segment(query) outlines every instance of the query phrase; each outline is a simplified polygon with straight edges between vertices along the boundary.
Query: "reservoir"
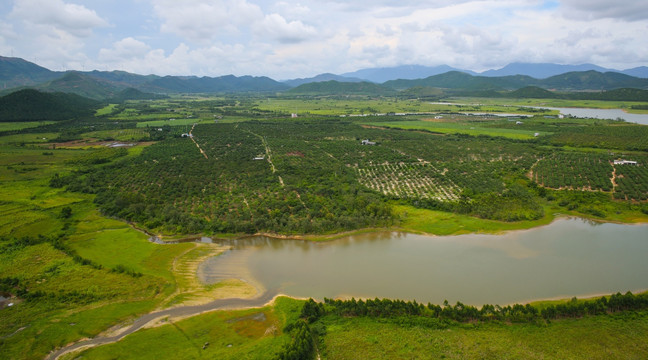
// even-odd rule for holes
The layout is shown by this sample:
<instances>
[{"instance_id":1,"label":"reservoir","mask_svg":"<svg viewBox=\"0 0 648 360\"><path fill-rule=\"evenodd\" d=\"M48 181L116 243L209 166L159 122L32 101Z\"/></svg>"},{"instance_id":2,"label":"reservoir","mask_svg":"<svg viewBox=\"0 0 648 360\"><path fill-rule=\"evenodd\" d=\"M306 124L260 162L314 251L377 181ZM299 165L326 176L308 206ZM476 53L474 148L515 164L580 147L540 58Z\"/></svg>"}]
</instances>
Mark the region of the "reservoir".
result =
<instances>
[{"instance_id":1,"label":"reservoir","mask_svg":"<svg viewBox=\"0 0 648 360\"><path fill-rule=\"evenodd\" d=\"M626 121L644 125L648 125L648 114L637 114L625 112L620 109L604 109L582 108L564 108L542 107L541 108L552 110L558 110L561 114L575 116L573 117L587 118L610 119L622 119Z\"/></svg>"},{"instance_id":2,"label":"reservoir","mask_svg":"<svg viewBox=\"0 0 648 360\"><path fill-rule=\"evenodd\" d=\"M221 242L232 249L202 263L197 272L205 283L214 283L227 278L240 278L258 287L260 291L278 288L280 292L290 296L321 299L325 297L389 298L441 304L446 299L451 303L458 301L473 305L522 303L531 300L593 295L648 289L648 224L626 225L593 222L576 218L561 218L549 225L529 230L517 231L497 235L475 234L451 236L432 236L390 232L356 235L328 242L313 242L256 237Z\"/></svg>"}]
</instances>

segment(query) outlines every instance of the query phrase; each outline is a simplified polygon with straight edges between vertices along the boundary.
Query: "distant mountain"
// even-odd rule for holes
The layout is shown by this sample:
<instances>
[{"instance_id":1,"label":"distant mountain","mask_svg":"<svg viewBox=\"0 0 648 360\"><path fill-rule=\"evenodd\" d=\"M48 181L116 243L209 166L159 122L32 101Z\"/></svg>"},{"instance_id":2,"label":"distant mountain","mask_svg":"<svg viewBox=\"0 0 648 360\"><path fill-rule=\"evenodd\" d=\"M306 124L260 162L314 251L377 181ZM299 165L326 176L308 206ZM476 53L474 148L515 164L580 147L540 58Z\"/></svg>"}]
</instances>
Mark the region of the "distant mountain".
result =
<instances>
[{"instance_id":1,"label":"distant mountain","mask_svg":"<svg viewBox=\"0 0 648 360\"><path fill-rule=\"evenodd\" d=\"M122 103L128 100L151 100L168 98L168 96L164 95L143 92L134 88L128 88L123 90L111 98L107 99L107 102L114 103Z\"/></svg>"},{"instance_id":2,"label":"distant mountain","mask_svg":"<svg viewBox=\"0 0 648 360\"><path fill-rule=\"evenodd\" d=\"M79 96L75 94L59 93L49 93L31 89L23 89L0 98L0 121L29 121L52 120L63 120L85 116L91 116L100 103L97 101Z\"/></svg>"},{"instance_id":3,"label":"distant mountain","mask_svg":"<svg viewBox=\"0 0 648 360\"><path fill-rule=\"evenodd\" d=\"M570 65L564 65L549 63L511 63L500 69L496 70L490 70L480 73L481 76L496 77L515 75L526 75L538 79L542 79L570 72L578 72L594 70L600 72L605 72L611 70L592 64Z\"/></svg>"},{"instance_id":4,"label":"distant mountain","mask_svg":"<svg viewBox=\"0 0 648 360\"><path fill-rule=\"evenodd\" d=\"M377 96L384 95L392 95L396 92L390 89L377 84L366 82L355 83L347 82L340 82L332 80L331 81L307 83L286 91L287 94L300 95L373 95Z\"/></svg>"},{"instance_id":5,"label":"distant mountain","mask_svg":"<svg viewBox=\"0 0 648 360\"><path fill-rule=\"evenodd\" d=\"M394 80L385 82L383 86L399 90L407 89L413 87L428 87L450 89L487 90L496 89L515 89L533 84L537 80L527 76L486 77L482 76L475 76L465 73L456 71L452 71L446 73L429 77L424 79L408 80Z\"/></svg>"},{"instance_id":6,"label":"distant mountain","mask_svg":"<svg viewBox=\"0 0 648 360\"><path fill-rule=\"evenodd\" d=\"M359 82L366 81L358 78L346 77L329 73L323 73L325 74L320 74L314 77L308 78L301 78L283 81L281 82L291 87L295 87L301 85L314 82L322 82L334 80L340 82Z\"/></svg>"},{"instance_id":7,"label":"distant mountain","mask_svg":"<svg viewBox=\"0 0 648 360\"><path fill-rule=\"evenodd\" d=\"M187 77L167 76L155 79L137 88L142 90L158 92L163 91L175 93L223 93L246 92L265 92L287 90L289 86L266 77L257 77L247 76L237 77L232 75L228 75L214 78L210 77Z\"/></svg>"},{"instance_id":8,"label":"distant mountain","mask_svg":"<svg viewBox=\"0 0 648 360\"><path fill-rule=\"evenodd\" d=\"M126 87L139 86L147 83L155 79L159 78L159 76L153 75L141 75L130 73L123 71L99 71L95 70L88 72L84 72L85 75L101 80L110 82L119 85Z\"/></svg>"},{"instance_id":9,"label":"distant mountain","mask_svg":"<svg viewBox=\"0 0 648 360\"><path fill-rule=\"evenodd\" d=\"M642 79L614 72L601 73L594 71L574 72L558 75L545 79L537 79L527 76L521 75L497 77L475 76L459 72L449 72L444 74L432 76L425 79L409 80L397 80L385 82L383 85L392 89L401 90L413 87L430 87L448 89L477 91L492 90L515 90L529 86L534 86L545 89L552 89L566 91L593 90L609 90L626 87L644 89L648 88L648 79Z\"/></svg>"},{"instance_id":10,"label":"distant mountain","mask_svg":"<svg viewBox=\"0 0 648 360\"><path fill-rule=\"evenodd\" d=\"M484 76L495 77L513 75L526 75L538 79L543 79L571 72L597 71L602 73L607 72L616 72L631 76L643 78L648 78L648 67L644 66L625 70L619 70L606 68L593 64L565 65L549 63L511 63L500 69L484 71L478 75Z\"/></svg>"},{"instance_id":11,"label":"distant mountain","mask_svg":"<svg viewBox=\"0 0 648 360\"><path fill-rule=\"evenodd\" d=\"M631 76L635 77L644 78L648 78L648 67L644 66L634 68L621 71L621 73Z\"/></svg>"},{"instance_id":12,"label":"distant mountain","mask_svg":"<svg viewBox=\"0 0 648 360\"><path fill-rule=\"evenodd\" d=\"M642 79L615 72L607 72L603 73L595 71L587 71L583 72L572 72L554 76L539 81L538 86L549 89L572 90L609 90L619 88L648 88L648 79Z\"/></svg>"},{"instance_id":13,"label":"distant mountain","mask_svg":"<svg viewBox=\"0 0 648 360\"><path fill-rule=\"evenodd\" d=\"M0 56L0 89L7 89L16 87L33 85L51 80L62 75L60 73L51 71L45 68L20 58L8 57L4 57Z\"/></svg>"},{"instance_id":14,"label":"distant mountain","mask_svg":"<svg viewBox=\"0 0 648 360\"><path fill-rule=\"evenodd\" d=\"M471 74L475 74L474 72L466 70L462 70L443 65L432 67L417 65L404 65L393 67L364 69L353 72L341 74L344 77L353 77L377 83L383 83L390 80L405 79L420 79L452 71L457 71Z\"/></svg>"}]
</instances>

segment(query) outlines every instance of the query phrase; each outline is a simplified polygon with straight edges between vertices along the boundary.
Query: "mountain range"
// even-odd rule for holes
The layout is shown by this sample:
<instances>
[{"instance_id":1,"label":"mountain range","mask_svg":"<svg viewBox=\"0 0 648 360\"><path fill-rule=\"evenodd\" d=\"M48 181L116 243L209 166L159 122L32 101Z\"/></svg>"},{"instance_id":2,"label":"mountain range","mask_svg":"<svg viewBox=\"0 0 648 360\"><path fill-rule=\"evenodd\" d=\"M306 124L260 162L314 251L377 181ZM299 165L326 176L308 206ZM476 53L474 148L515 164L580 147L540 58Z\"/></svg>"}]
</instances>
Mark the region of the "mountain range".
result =
<instances>
[{"instance_id":1,"label":"mountain range","mask_svg":"<svg viewBox=\"0 0 648 360\"><path fill-rule=\"evenodd\" d=\"M546 89L566 91L594 90L599 91L620 88L648 89L648 67L640 67L622 71L606 69L592 64L570 65L513 63L497 70L491 70L480 73L458 69L445 65L432 67L409 65L387 68L364 69L339 75L327 73L310 78L288 80L280 82L267 77L239 76L228 75L217 77L139 75L122 71L56 72L19 58L0 57L0 94L6 94L24 88L34 88L42 91L74 93L91 99L100 100L120 98L120 93L131 88L146 93L134 95L140 98L151 98L151 93L161 94L182 93L212 93L281 92L293 89L287 94L331 94L337 91L343 94L386 94L417 87L412 93L423 92L432 94L438 91L427 90L433 88L473 91L496 90L514 90L530 86ZM353 83L356 85L339 85L344 83Z\"/></svg>"}]
</instances>

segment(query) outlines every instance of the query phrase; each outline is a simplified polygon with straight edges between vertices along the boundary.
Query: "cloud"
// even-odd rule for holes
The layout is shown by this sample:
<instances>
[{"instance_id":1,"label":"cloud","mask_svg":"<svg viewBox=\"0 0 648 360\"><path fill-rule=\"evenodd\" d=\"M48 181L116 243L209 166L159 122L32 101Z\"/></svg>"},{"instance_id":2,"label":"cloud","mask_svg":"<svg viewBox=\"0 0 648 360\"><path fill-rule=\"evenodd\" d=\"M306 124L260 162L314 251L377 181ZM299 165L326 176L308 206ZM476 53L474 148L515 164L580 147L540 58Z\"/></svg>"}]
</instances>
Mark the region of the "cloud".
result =
<instances>
[{"instance_id":1,"label":"cloud","mask_svg":"<svg viewBox=\"0 0 648 360\"><path fill-rule=\"evenodd\" d=\"M102 61L111 62L120 62L129 59L140 58L145 57L147 53L151 50L150 46L141 41L135 39L131 37L128 37L114 43L112 48L108 49L103 48L99 50L98 59Z\"/></svg>"},{"instance_id":2,"label":"cloud","mask_svg":"<svg viewBox=\"0 0 648 360\"><path fill-rule=\"evenodd\" d=\"M162 21L161 32L172 33L189 41L199 43L205 43L227 35L236 35L242 32L238 30L263 19L263 14L259 6L251 4L244 0L221 0L217 1L191 0L185 1L165 0L154 3L154 11Z\"/></svg>"},{"instance_id":3,"label":"cloud","mask_svg":"<svg viewBox=\"0 0 648 360\"><path fill-rule=\"evenodd\" d=\"M316 29L310 26L305 25L300 21L294 21L288 22L279 14L274 13L265 16L263 20L253 25L257 37L262 38L269 38L277 40L282 43L297 43L305 40L317 34Z\"/></svg>"},{"instance_id":4,"label":"cloud","mask_svg":"<svg viewBox=\"0 0 648 360\"><path fill-rule=\"evenodd\" d=\"M578 18L591 20L594 19L609 18L630 21L639 21L648 19L648 7L645 0L628 0L620 1L598 0L562 0L561 2L565 7L565 16L571 18Z\"/></svg>"},{"instance_id":5,"label":"cloud","mask_svg":"<svg viewBox=\"0 0 648 360\"><path fill-rule=\"evenodd\" d=\"M46 26L50 27L56 31L69 33L71 35L79 37L85 37L89 36L94 28L108 26L108 22L97 15L95 11L89 9L81 5L66 3L61 0L16 0L12 11L9 17L19 19L28 25L41 27Z\"/></svg>"},{"instance_id":6,"label":"cloud","mask_svg":"<svg viewBox=\"0 0 648 360\"><path fill-rule=\"evenodd\" d=\"M593 62L603 66L625 68L644 65L648 62L648 47L639 35L645 32L648 8L636 0L612 3L607 0L361 0L182 0L113 0L110 4L93 0L17 0L6 5L0 5L0 52L14 51L15 55L27 58L54 69L64 69L83 64L101 69L119 68L134 72L182 75L266 75L276 78L306 77L325 72L340 73L365 68L407 64L438 65L443 64L479 71L517 61L574 63Z\"/></svg>"}]
</instances>

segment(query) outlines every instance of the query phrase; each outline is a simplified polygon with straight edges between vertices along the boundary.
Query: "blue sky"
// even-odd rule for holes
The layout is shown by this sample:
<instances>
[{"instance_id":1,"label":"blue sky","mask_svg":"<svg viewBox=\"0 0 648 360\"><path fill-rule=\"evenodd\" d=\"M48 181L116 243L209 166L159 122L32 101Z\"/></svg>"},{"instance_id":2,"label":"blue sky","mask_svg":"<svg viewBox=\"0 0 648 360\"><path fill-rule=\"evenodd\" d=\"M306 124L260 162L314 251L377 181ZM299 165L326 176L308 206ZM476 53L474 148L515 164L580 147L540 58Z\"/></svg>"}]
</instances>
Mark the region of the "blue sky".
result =
<instances>
[{"instance_id":1,"label":"blue sky","mask_svg":"<svg viewBox=\"0 0 648 360\"><path fill-rule=\"evenodd\" d=\"M478 71L501 67L512 62L552 62L566 64L590 63L620 69L648 65L648 42L642 34L648 33L648 8L644 1L572 0L553 1L529 0L431 0L425 1L403 0L298 0L271 1L263 0L111 0L5 0L0 5L0 55L21 57L54 70L123 70L142 74L218 76L223 75L264 75L279 79L313 76L322 72L343 73L363 68L416 64L432 66L443 64Z\"/></svg>"}]
</instances>

